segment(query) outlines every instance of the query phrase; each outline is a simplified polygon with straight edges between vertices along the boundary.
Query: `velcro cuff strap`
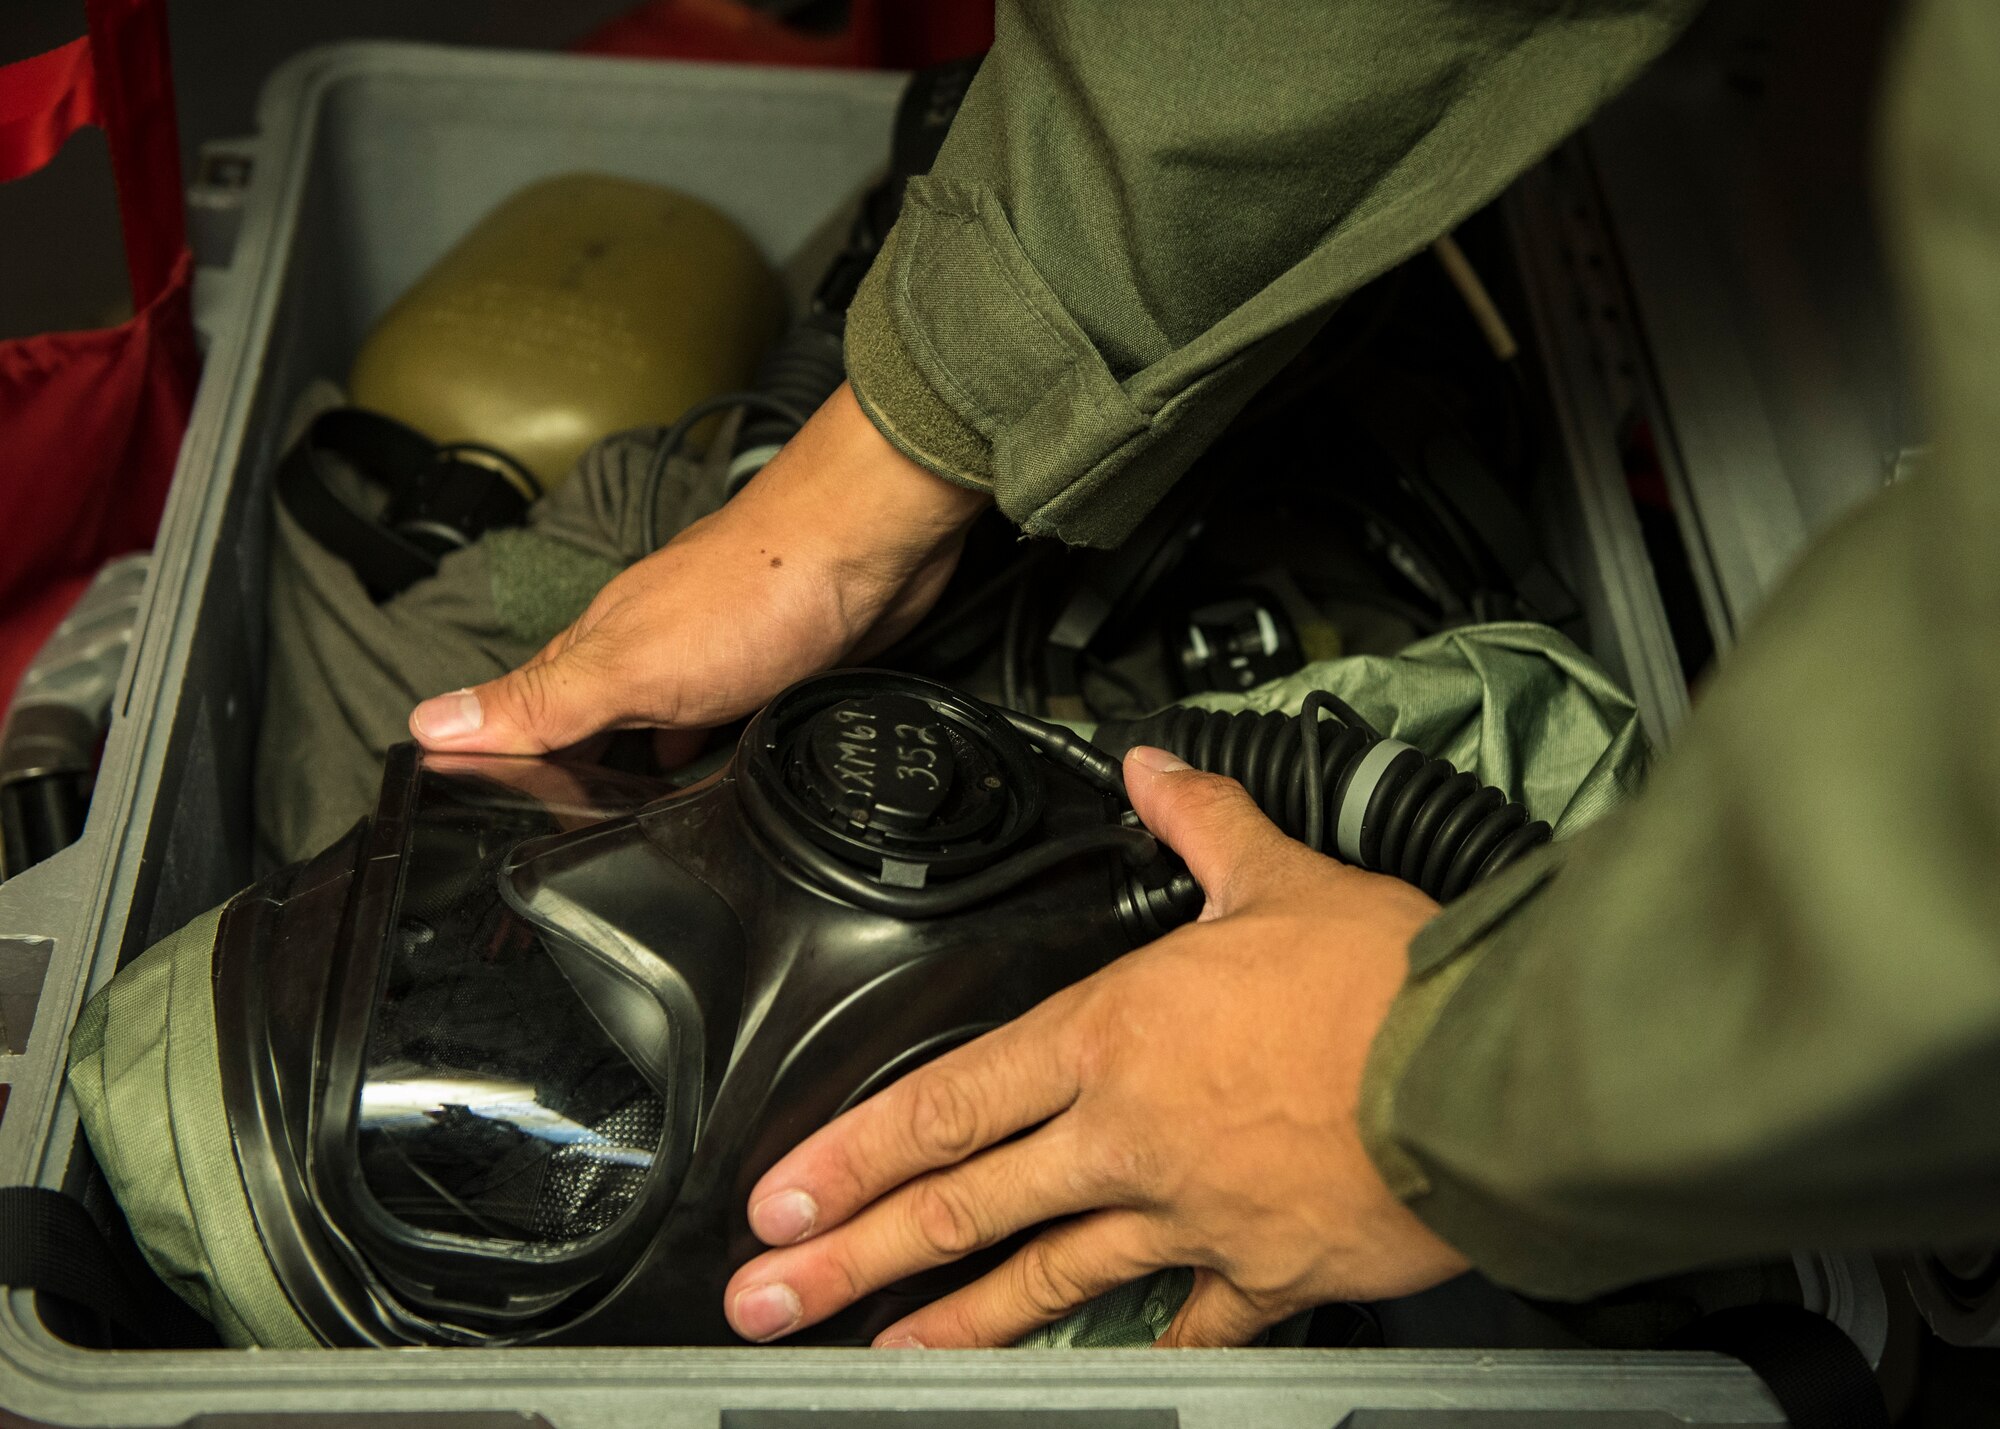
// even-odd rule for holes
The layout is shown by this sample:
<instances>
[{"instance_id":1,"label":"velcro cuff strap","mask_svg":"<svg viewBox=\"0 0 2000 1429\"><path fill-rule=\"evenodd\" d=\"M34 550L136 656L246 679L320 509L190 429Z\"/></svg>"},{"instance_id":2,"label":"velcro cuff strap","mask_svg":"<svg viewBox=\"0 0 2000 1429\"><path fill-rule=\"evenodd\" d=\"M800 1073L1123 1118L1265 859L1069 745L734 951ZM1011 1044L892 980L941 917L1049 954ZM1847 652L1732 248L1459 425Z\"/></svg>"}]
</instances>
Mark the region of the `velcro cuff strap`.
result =
<instances>
[{"instance_id":1,"label":"velcro cuff strap","mask_svg":"<svg viewBox=\"0 0 2000 1429\"><path fill-rule=\"evenodd\" d=\"M995 486L1009 515L1020 520L1149 427L1148 417L1138 409L1082 329L1076 323L1025 254L996 196L982 185L932 178L913 179L903 207L890 275L889 305L900 347L937 395L992 446Z\"/></svg>"}]
</instances>

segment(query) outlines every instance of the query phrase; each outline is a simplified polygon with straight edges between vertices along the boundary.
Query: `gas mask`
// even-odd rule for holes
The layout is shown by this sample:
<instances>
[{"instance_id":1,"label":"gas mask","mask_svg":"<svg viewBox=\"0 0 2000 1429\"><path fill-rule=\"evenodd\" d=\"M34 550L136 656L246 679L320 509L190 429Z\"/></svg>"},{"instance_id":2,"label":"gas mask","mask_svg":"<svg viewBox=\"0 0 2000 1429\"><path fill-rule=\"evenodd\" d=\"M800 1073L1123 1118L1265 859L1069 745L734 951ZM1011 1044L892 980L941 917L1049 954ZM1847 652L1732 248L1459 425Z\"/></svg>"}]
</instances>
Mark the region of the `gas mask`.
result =
<instances>
[{"instance_id":1,"label":"gas mask","mask_svg":"<svg viewBox=\"0 0 2000 1429\"><path fill-rule=\"evenodd\" d=\"M335 846L239 895L223 912L212 967L222 1091L248 1204L276 1276L311 1333L327 1344L731 1344L721 1297L731 1273L759 1250L744 1210L755 1181L800 1139L918 1065L995 1027L1199 912L1201 890L1131 815L1114 755L1139 741L1165 745L1198 766L1234 775L1286 831L1449 898L1550 836L1494 790L1374 731L1331 696L1314 696L1300 717L1179 710L1099 731L1100 744L909 675L847 670L799 683L751 719L725 769L691 788L548 761L392 753L376 813ZM806 1333L804 1343L855 1343L983 1270L997 1252L893 1286Z\"/></svg>"}]
</instances>

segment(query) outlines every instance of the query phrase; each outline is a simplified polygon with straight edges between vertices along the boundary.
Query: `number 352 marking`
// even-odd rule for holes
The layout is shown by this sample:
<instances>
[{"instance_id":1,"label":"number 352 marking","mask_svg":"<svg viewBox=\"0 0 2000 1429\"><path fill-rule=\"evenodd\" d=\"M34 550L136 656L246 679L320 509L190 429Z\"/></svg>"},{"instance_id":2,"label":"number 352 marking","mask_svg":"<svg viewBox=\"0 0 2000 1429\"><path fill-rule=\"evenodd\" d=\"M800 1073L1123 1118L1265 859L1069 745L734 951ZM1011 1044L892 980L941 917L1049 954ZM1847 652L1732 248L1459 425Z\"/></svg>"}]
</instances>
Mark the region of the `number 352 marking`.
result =
<instances>
[{"instance_id":1,"label":"number 352 marking","mask_svg":"<svg viewBox=\"0 0 2000 1429\"><path fill-rule=\"evenodd\" d=\"M897 756L900 762L896 770L898 777L927 779L934 790L942 788L942 782L935 769L938 759L935 732L925 727L899 723L894 730L898 738Z\"/></svg>"}]
</instances>

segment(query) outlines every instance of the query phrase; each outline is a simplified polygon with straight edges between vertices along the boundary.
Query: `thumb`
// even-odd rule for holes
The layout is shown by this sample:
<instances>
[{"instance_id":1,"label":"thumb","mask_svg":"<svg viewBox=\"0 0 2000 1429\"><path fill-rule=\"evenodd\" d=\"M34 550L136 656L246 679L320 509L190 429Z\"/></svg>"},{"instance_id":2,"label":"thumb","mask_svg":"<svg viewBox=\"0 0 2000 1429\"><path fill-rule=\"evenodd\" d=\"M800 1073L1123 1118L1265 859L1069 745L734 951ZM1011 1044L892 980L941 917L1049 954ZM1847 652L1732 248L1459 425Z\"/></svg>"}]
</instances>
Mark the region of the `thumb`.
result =
<instances>
[{"instance_id":1,"label":"thumb","mask_svg":"<svg viewBox=\"0 0 2000 1429\"><path fill-rule=\"evenodd\" d=\"M617 724L621 689L599 662L592 659L586 641L579 641L556 653L542 655L497 680L425 700L414 709L409 720L410 733L428 750L506 754L539 754L567 748Z\"/></svg>"},{"instance_id":2,"label":"thumb","mask_svg":"<svg viewBox=\"0 0 2000 1429\"><path fill-rule=\"evenodd\" d=\"M1235 780L1199 771L1165 750L1140 745L1127 753L1123 768L1129 798L1148 829L1179 855L1208 898L1208 917L1224 912L1241 903L1253 881L1290 847L1290 842Z\"/></svg>"}]
</instances>

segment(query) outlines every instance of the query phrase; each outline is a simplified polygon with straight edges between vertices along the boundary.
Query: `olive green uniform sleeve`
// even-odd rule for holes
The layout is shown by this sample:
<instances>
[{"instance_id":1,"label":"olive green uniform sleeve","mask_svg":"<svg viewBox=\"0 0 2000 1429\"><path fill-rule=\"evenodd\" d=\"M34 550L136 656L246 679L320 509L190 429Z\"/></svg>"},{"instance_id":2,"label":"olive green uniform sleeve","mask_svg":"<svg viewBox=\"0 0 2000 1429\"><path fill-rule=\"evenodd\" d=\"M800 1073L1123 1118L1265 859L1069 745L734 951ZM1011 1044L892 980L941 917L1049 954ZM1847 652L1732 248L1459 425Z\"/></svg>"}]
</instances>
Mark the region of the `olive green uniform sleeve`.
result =
<instances>
[{"instance_id":1,"label":"olive green uniform sleeve","mask_svg":"<svg viewBox=\"0 0 2000 1429\"><path fill-rule=\"evenodd\" d=\"M900 220L854 301L846 351L853 388L876 425L904 452L941 476L992 489L1001 510L1029 532L1089 545L1115 545L1346 294L1416 252L1490 199L1665 47L1699 0L999 0L996 39L930 176L911 183Z\"/></svg>"},{"instance_id":2,"label":"olive green uniform sleeve","mask_svg":"<svg viewBox=\"0 0 2000 1429\"><path fill-rule=\"evenodd\" d=\"M2000 7L1987 0L1926 0L1914 9L1892 90L1886 200L1937 437L1930 462L1819 544L1719 672L1648 790L1630 808L1542 861L1448 909L1413 948L1413 973L1373 1051L1363 1099L1364 1135L1391 1183L1428 1223L1498 1280L1547 1297L1580 1297L1654 1274L1793 1248L1964 1242L2000 1235L2000 604L2000 126Z\"/></svg>"}]
</instances>

